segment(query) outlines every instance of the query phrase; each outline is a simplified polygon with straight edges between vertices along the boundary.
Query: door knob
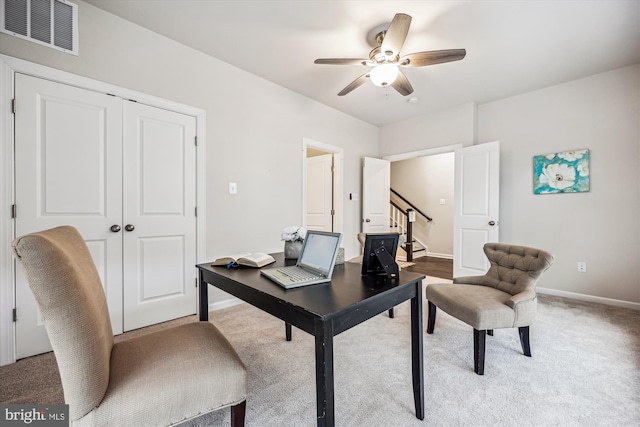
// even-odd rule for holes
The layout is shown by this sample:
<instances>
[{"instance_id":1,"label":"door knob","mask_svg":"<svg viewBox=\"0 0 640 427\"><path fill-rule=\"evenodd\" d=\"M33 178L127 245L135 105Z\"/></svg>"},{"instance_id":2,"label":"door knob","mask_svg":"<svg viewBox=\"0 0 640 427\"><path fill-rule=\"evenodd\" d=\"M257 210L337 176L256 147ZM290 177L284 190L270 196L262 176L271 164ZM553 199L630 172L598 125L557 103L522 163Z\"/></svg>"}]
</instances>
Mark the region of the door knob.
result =
<instances>
[{"instance_id":1,"label":"door knob","mask_svg":"<svg viewBox=\"0 0 640 427\"><path fill-rule=\"evenodd\" d=\"M497 225L496 224L496 222L494 221L489 221L488 225L493 226Z\"/></svg>"},{"instance_id":2,"label":"door knob","mask_svg":"<svg viewBox=\"0 0 640 427\"><path fill-rule=\"evenodd\" d=\"M119 225L115 224L110 227L110 230L115 233L119 232L121 229L121 227Z\"/></svg>"},{"instance_id":3,"label":"door knob","mask_svg":"<svg viewBox=\"0 0 640 427\"><path fill-rule=\"evenodd\" d=\"M371 222L371 219L368 218L364 221L368 223Z\"/></svg>"},{"instance_id":4,"label":"door knob","mask_svg":"<svg viewBox=\"0 0 640 427\"><path fill-rule=\"evenodd\" d=\"M135 229L134 225L130 224L128 224L125 226L125 230L129 232L133 231Z\"/></svg>"}]
</instances>

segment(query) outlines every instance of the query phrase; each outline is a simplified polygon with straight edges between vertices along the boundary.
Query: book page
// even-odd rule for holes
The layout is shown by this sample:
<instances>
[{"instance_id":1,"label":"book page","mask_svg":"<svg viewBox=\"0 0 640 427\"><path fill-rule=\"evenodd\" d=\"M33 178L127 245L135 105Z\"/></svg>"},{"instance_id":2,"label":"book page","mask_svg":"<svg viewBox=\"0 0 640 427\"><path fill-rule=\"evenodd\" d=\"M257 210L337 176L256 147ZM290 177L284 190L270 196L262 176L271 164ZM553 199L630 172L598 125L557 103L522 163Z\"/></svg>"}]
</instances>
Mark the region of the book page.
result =
<instances>
[{"instance_id":1,"label":"book page","mask_svg":"<svg viewBox=\"0 0 640 427\"><path fill-rule=\"evenodd\" d=\"M230 263L234 263L238 261L240 259L244 257L251 256L251 253L247 252L242 252L244 253L239 253L219 258L218 258L211 264L214 265L226 265Z\"/></svg>"},{"instance_id":2,"label":"book page","mask_svg":"<svg viewBox=\"0 0 640 427\"><path fill-rule=\"evenodd\" d=\"M275 259L271 256L265 253L253 253L237 259L238 264L259 267L275 262Z\"/></svg>"}]
</instances>

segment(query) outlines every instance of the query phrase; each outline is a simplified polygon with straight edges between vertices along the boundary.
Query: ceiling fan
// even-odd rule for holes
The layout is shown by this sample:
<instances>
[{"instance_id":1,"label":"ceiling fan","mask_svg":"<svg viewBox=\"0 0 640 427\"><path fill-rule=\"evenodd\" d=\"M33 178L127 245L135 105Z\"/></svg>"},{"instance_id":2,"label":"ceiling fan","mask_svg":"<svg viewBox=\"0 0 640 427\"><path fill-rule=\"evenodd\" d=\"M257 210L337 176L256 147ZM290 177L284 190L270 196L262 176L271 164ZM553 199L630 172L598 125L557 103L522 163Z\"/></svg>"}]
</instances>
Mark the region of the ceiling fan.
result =
<instances>
[{"instance_id":1,"label":"ceiling fan","mask_svg":"<svg viewBox=\"0 0 640 427\"><path fill-rule=\"evenodd\" d=\"M399 13L395 15L387 30L379 32L376 36L377 46L369 53L369 59L343 58L315 59L314 64L343 65L362 65L372 67L369 71L356 79L339 92L337 96L344 96L360 86L370 79L376 85L382 87L390 85L403 96L407 96L413 92L413 88L407 78L398 67L419 67L460 60L466 56L466 49L455 49L419 52L400 56L400 51L406 39L412 18L406 14Z\"/></svg>"}]
</instances>

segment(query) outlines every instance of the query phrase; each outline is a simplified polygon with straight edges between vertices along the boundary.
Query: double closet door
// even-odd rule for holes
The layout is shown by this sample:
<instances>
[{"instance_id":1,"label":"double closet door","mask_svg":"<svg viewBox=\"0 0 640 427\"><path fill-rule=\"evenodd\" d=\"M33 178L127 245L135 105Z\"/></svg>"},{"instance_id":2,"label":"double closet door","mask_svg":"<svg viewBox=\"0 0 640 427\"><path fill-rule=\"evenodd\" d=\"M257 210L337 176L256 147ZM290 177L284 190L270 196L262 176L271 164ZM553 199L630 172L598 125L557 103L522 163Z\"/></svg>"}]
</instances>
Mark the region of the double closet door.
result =
<instances>
[{"instance_id":1,"label":"double closet door","mask_svg":"<svg viewBox=\"0 0 640 427\"><path fill-rule=\"evenodd\" d=\"M194 117L71 86L16 73L15 80L16 113L15 118L15 166L16 236L61 225L71 225L77 228L87 243L103 283L109 307L114 334L196 313L196 149L195 144L196 122ZM16 269L16 337L17 359L49 351L50 345L33 296L19 265Z\"/></svg>"}]
</instances>

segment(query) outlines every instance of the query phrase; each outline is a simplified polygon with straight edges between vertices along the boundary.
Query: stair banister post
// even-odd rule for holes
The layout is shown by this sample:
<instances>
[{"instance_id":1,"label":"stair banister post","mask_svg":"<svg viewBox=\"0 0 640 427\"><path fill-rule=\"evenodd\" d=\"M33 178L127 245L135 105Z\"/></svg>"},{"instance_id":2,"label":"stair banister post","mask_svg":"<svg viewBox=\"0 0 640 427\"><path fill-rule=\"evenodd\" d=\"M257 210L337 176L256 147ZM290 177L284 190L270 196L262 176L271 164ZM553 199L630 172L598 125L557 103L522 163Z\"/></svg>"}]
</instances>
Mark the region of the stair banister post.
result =
<instances>
[{"instance_id":1,"label":"stair banister post","mask_svg":"<svg viewBox=\"0 0 640 427\"><path fill-rule=\"evenodd\" d=\"M407 241L405 245L406 256L406 260L410 263L413 259L413 234L412 236L413 221L415 221L415 212L411 209L407 209L406 214L406 218L407 220L406 225L406 229Z\"/></svg>"}]
</instances>

